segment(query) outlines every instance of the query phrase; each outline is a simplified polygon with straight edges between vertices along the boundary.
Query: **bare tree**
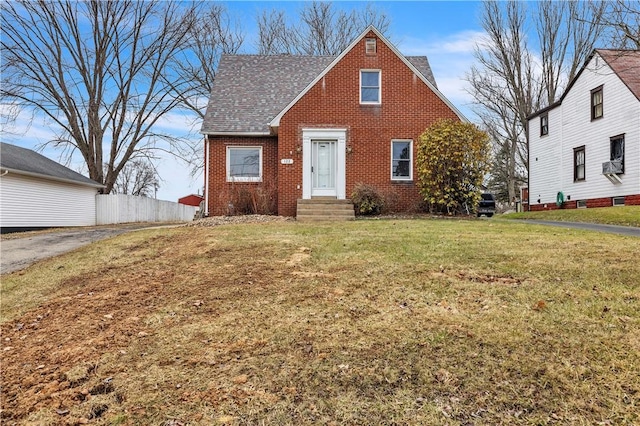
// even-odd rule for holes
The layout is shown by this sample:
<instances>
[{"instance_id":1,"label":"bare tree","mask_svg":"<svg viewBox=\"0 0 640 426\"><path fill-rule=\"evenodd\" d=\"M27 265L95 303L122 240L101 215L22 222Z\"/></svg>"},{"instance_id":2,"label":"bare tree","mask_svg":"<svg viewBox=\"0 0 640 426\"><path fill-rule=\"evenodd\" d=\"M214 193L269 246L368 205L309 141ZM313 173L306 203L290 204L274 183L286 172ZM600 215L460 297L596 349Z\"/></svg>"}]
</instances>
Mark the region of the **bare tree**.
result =
<instances>
[{"instance_id":1,"label":"bare tree","mask_svg":"<svg viewBox=\"0 0 640 426\"><path fill-rule=\"evenodd\" d=\"M176 83L174 94L181 102L183 107L197 115L200 120L204 118L205 110L215 77L218 64L222 54L234 54L238 52L244 41L244 34L239 23L232 20L223 4L211 2L205 4L206 10L197 10L198 23L190 27L186 48L183 54L176 57L175 66L181 80L185 80L186 87Z\"/></svg>"},{"instance_id":2,"label":"bare tree","mask_svg":"<svg viewBox=\"0 0 640 426\"><path fill-rule=\"evenodd\" d=\"M195 18L193 10L178 2L145 2L133 0L113 1L18 1L2 3L2 84L0 95L2 101L48 118L59 130L56 140L49 142L72 153L79 152L87 166L90 178L106 185L104 193L109 193L127 163L138 158L151 157L160 149L171 151L175 138L156 131L158 122L180 104L180 99L172 94L188 90L188 86L179 82L181 78L171 66L173 57L184 48Z\"/></svg>"},{"instance_id":3,"label":"bare tree","mask_svg":"<svg viewBox=\"0 0 640 426\"><path fill-rule=\"evenodd\" d=\"M383 33L387 32L390 24L388 16L383 12L369 4L362 10L352 10L348 12L338 8L334 3L313 1L304 5L299 14L299 23L295 24L289 23L284 12L275 10L262 12L258 17L258 50L260 54L275 54L336 55L342 52L353 40L362 31L369 25L373 25Z\"/></svg>"},{"instance_id":4,"label":"bare tree","mask_svg":"<svg viewBox=\"0 0 640 426\"><path fill-rule=\"evenodd\" d=\"M472 68L467 76L476 105L475 109L493 140L495 153L500 153L498 166L508 168L502 175L507 179L503 184L510 202L516 197L518 183L522 178L522 171L527 170L528 152L527 117L542 107L553 103L566 85L575 75L593 49L594 44L601 34L600 18L603 8L595 4L572 2L556 2L544 0L533 10L528 9L526 3L513 1L503 3L484 1L481 22L488 38L482 44L477 46L475 55L479 65ZM540 52L532 51L532 40L527 37L528 22L534 22Z\"/></svg>"},{"instance_id":5,"label":"bare tree","mask_svg":"<svg viewBox=\"0 0 640 426\"><path fill-rule=\"evenodd\" d=\"M611 47L625 49L640 49L640 0L611 0L605 3L605 10L601 22L609 31Z\"/></svg>"},{"instance_id":6,"label":"bare tree","mask_svg":"<svg viewBox=\"0 0 640 426\"><path fill-rule=\"evenodd\" d=\"M159 181L156 170L150 162L142 159L136 159L129 162L124 166L113 187L112 193L138 196L151 197L155 195L155 191L159 188Z\"/></svg>"}]
</instances>

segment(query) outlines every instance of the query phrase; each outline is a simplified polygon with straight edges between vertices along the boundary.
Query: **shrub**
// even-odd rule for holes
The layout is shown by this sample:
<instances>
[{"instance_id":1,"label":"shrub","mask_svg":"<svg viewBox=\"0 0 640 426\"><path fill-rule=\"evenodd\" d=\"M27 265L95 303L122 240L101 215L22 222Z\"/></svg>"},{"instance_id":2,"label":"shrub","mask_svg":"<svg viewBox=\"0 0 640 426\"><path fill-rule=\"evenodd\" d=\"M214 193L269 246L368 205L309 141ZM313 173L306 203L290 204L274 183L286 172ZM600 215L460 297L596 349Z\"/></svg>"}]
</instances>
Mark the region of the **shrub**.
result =
<instances>
[{"instance_id":1,"label":"shrub","mask_svg":"<svg viewBox=\"0 0 640 426\"><path fill-rule=\"evenodd\" d=\"M489 139L487 134L470 123L464 123L454 120L447 119L437 121L420 136L417 151L416 165L420 192L431 213L468 214L475 211L480 197L479 188L489 167Z\"/></svg>"},{"instance_id":2,"label":"shrub","mask_svg":"<svg viewBox=\"0 0 640 426\"><path fill-rule=\"evenodd\" d=\"M355 207L355 213L358 215L377 215L381 213L385 204L383 194L373 186L360 183L357 183L351 195L351 199Z\"/></svg>"},{"instance_id":3,"label":"shrub","mask_svg":"<svg viewBox=\"0 0 640 426\"><path fill-rule=\"evenodd\" d=\"M254 183L232 183L225 188L225 190L220 193L219 200L222 205L226 207L226 215L237 215L260 214L268 215L276 213L277 191L275 185L267 183L256 184Z\"/></svg>"}]
</instances>

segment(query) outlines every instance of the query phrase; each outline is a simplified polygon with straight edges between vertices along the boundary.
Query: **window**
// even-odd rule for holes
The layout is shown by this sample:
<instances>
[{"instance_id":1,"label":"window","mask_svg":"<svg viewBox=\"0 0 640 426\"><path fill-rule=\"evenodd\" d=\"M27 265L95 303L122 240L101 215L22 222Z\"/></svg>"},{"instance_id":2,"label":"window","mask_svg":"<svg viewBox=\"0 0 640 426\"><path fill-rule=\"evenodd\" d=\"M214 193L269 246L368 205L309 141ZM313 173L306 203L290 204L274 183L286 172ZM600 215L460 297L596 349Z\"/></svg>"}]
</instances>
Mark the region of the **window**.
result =
<instances>
[{"instance_id":1,"label":"window","mask_svg":"<svg viewBox=\"0 0 640 426\"><path fill-rule=\"evenodd\" d=\"M610 159L612 162L616 162L617 169L624 173L624 156L625 147L624 134L610 138Z\"/></svg>"},{"instance_id":2,"label":"window","mask_svg":"<svg viewBox=\"0 0 640 426\"><path fill-rule=\"evenodd\" d=\"M412 140L393 140L391 145L392 149L391 176L391 180L405 180L409 181L412 180Z\"/></svg>"},{"instance_id":3,"label":"window","mask_svg":"<svg viewBox=\"0 0 640 426\"><path fill-rule=\"evenodd\" d=\"M625 197L613 197L612 200L612 205L615 206L624 206L625 204Z\"/></svg>"},{"instance_id":4,"label":"window","mask_svg":"<svg viewBox=\"0 0 640 426\"><path fill-rule=\"evenodd\" d=\"M579 208L587 208L587 200L577 200L576 203L576 207Z\"/></svg>"},{"instance_id":5,"label":"window","mask_svg":"<svg viewBox=\"0 0 640 426\"><path fill-rule=\"evenodd\" d=\"M574 181L585 181L585 146L581 146L583 147L574 148Z\"/></svg>"},{"instance_id":6,"label":"window","mask_svg":"<svg viewBox=\"0 0 640 426\"><path fill-rule=\"evenodd\" d=\"M381 72L378 70L364 70L360 72L360 104L381 104Z\"/></svg>"},{"instance_id":7,"label":"window","mask_svg":"<svg viewBox=\"0 0 640 426\"><path fill-rule=\"evenodd\" d=\"M548 120L548 113L546 113L540 116L540 136L542 136L547 135L549 131Z\"/></svg>"},{"instance_id":8,"label":"window","mask_svg":"<svg viewBox=\"0 0 640 426\"><path fill-rule=\"evenodd\" d=\"M591 91L591 120L594 120L603 117L603 87L601 86Z\"/></svg>"},{"instance_id":9,"label":"window","mask_svg":"<svg viewBox=\"0 0 640 426\"><path fill-rule=\"evenodd\" d=\"M260 182L262 179L262 147L227 147L226 155L227 177L227 182Z\"/></svg>"},{"instance_id":10,"label":"window","mask_svg":"<svg viewBox=\"0 0 640 426\"><path fill-rule=\"evenodd\" d=\"M376 39L366 39L365 44L365 53L368 55L375 55L376 53Z\"/></svg>"}]
</instances>

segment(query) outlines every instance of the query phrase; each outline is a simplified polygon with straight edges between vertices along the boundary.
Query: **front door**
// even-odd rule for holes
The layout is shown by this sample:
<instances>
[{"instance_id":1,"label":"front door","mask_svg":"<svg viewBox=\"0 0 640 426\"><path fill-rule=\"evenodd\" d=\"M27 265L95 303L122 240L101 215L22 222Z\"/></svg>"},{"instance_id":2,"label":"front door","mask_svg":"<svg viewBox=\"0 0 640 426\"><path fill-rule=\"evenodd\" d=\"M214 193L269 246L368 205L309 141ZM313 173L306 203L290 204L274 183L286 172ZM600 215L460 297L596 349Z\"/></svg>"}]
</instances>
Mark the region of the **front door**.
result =
<instances>
[{"instance_id":1,"label":"front door","mask_svg":"<svg viewBox=\"0 0 640 426\"><path fill-rule=\"evenodd\" d=\"M312 191L311 196L336 196L336 152L337 140L312 140L311 165Z\"/></svg>"}]
</instances>

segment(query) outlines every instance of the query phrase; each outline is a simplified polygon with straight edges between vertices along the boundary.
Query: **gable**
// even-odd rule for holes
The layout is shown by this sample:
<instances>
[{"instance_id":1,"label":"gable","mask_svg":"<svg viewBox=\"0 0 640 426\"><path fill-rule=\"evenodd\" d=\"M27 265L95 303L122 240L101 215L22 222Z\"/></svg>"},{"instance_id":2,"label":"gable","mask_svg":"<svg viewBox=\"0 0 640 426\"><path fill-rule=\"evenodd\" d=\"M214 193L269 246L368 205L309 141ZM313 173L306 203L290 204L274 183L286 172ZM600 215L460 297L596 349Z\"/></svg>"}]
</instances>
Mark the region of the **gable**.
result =
<instances>
[{"instance_id":1,"label":"gable","mask_svg":"<svg viewBox=\"0 0 640 426\"><path fill-rule=\"evenodd\" d=\"M614 73L622 83L624 83L634 96L640 101L640 50L623 50L595 49L573 79L567 86L564 92L559 100L546 107L539 110L527 117L528 122L536 117L561 105L578 80L582 77L584 73L607 75L609 73ZM598 63L598 58L602 58L604 62ZM595 62L593 66L589 66L593 62Z\"/></svg>"},{"instance_id":2,"label":"gable","mask_svg":"<svg viewBox=\"0 0 640 426\"><path fill-rule=\"evenodd\" d=\"M443 102L453 111L458 118L464 122L469 121L460 112L437 88L416 66L397 50L395 46L388 41L375 27L370 26L357 38L337 57L292 101L269 123L271 127L278 128L281 119L288 110L294 105L317 83L328 73L350 52L366 37L374 37L379 40L397 56L413 73L417 77Z\"/></svg>"}]
</instances>

